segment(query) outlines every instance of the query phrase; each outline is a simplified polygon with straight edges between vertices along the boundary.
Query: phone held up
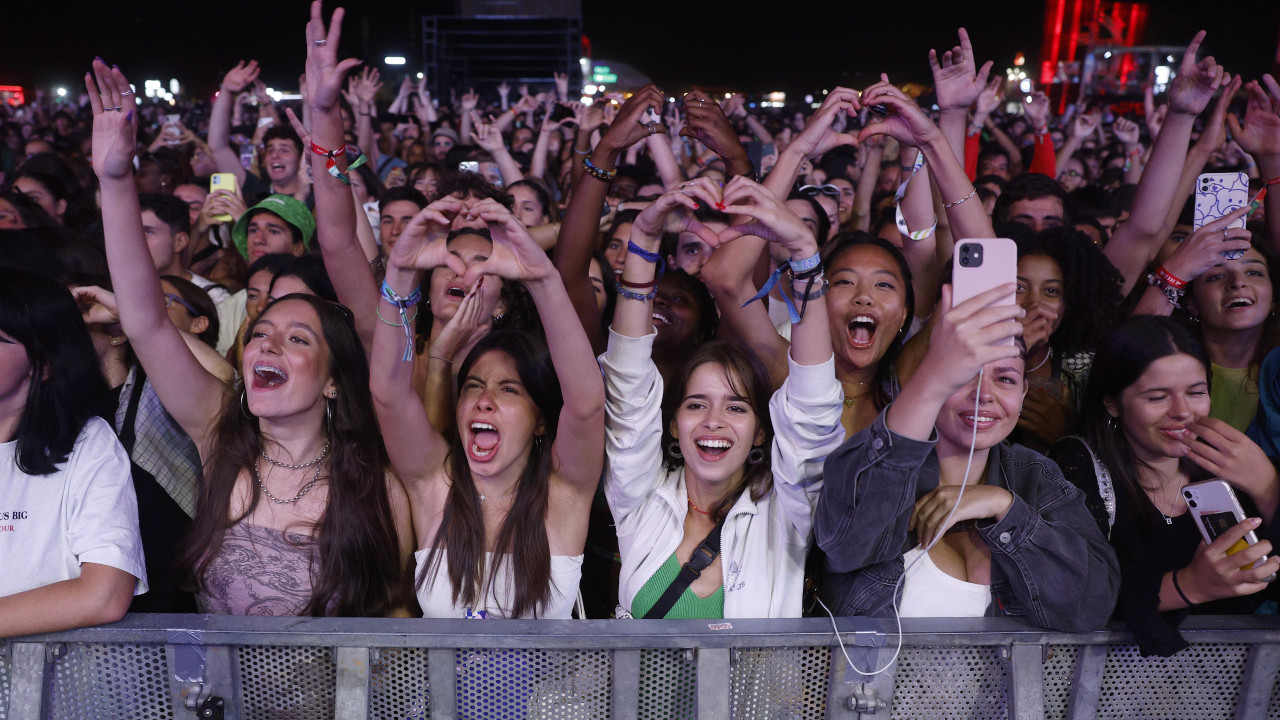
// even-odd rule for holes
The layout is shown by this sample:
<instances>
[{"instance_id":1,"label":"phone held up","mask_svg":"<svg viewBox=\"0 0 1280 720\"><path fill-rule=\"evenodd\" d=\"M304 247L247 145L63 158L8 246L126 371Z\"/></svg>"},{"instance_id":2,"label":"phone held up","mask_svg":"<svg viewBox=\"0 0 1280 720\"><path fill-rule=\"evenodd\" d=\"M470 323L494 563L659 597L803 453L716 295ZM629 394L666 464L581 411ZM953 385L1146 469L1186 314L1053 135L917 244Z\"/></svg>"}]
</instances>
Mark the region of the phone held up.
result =
<instances>
[{"instance_id":1,"label":"phone held up","mask_svg":"<svg viewBox=\"0 0 1280 720\"><path fill-rule=\"evenodd\" d=\"M952 307L996 287L1015 282L1017 274L1017 248L1013 240L1005 238L959 239L955 244L953 254L952 285ZM1012 290L999 304L1016 304L1016 292ZM1014 339L1011 335L1006 344L1014 344Z\"/></svg>"},{"instance_id":2,"label":"phone held up","mask_svg":"<svg viewBox=\"0 0 1280 720\"><path fill-rule=\"evenodd\" d=\"M1248 175L1244 172L1202 173L1197 179L1195 200L1193 229L1198 230L1205 225L1248 204ZM1224 258L1230 260L1237 260L1243 255L1243 251L1229 251L1221 253ZM1246 218L1241 216L1228 227L1245 228Z\"/></svg>"},{"instance_id":3,"label":"phone held up","mask_svg":"<svg viewBox=\"0 0 1280 720\"><path fill-rule=\"evenodd\" d=\"M1186 485L1182 491L1187 505L1206 544L1210 544L1218 537L1247 518L1233 490L1227 482L1220 480L1210 480ZM1227 550L1226 554L1231 555L1241 551L1258 542L1256 532L1250 531ZM1265 563L1268 559L1265 555L1248 567L1255 568ZM1266 579L1268 583L1275 579L1275 574Z\"/></svg>"}]
</instances>

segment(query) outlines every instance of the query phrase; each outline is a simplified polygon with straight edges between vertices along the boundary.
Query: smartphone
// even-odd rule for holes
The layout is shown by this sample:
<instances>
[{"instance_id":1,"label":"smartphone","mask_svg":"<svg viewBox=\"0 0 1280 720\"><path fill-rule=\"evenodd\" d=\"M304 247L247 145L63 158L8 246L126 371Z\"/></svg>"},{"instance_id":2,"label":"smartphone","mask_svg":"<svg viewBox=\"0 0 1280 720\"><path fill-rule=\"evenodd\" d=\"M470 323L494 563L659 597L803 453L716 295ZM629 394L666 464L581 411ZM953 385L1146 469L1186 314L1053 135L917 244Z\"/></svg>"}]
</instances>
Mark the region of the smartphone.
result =
<instances>
[{"instance_id":1,"label":"smartphone","mask_svg":"<svg viewBox=\"0 0 1280 720\"><path fill-rule=\"evenodd\" d=\"M565 120L574 116L574 111L570 108L562 104L557 103L553 108L550 115L550 120L553 122L560 122Z\"/></svg>"},{"instance_id":2,"label":"smartphone","mask_svg":"<svg viewBox=\"0 0 1280 720\"><path fill-rule=\"evenodd\" d=\"M176 126L180 124L181 118L180 114L166 114L164 117L164 124L168 126Z\"/></svg>"},{"instance_id":3,"label":"smartphone","mask_svg":"<svg viewBox=\"0 0 1280 720\"><path fill-rule=\"evenodd\" d=\"M224 190L232 194L236 193L236 176L232 173L213 173L210 178L210 194L219 190ZM213 220L222 223L232 222L232 216L225 214L212 216Z\"/></svg>"},{"instance_id":4,"label":"smartphone","mask_svg":"<svg viewBox=\"0 0 1280 720\"><path fill-rule=\"evenodd\" d=\"M650 107L642 114L638 121L642 125L648 125L652 123L660 123L661 119L658 113L654 108Z\"/></svg>"},{"instance_id":5,"label":"smartphone","mask_svg":"<svg viewBox=\"0 0 1280 720\"><path fill-rule=\"evenodd\" d=\"M1246 172L1204 173L1197 177L1193 228L1197 230L1223 216L1248 204L1248 177ZM1224 258L1234 260L1243 255L1243 251L1222 252ZM1227 227L1241 228L1245 227L1246 217L1241 217Z\"/></svg>"},{"instance_id":6,"label":"smartphone","mask_svg":"<svg viewBox=\"0 0 1280 720\"><path fill-rule=\"evenodd\" d=\"M1186 485L1183 489L1183 496L1202 536L1207 544L1211 543L1222 534L1247 518L1232 488L1227 482L1220 480L1211 480ZM1255 532L1249 531L1244 537L1226 550L1227 555L1235 554L1258 542ZM1249 567L1255 568L1265 563L1268 557L1263 556ZM1275 579L1274 575L1266 581L1270 582Z\"/></svg>"},{"instance_id":7,"label":"smartphone","mask_svg":"<svg viewBox=\"0 0 1280 720\"><path fill-rule=\"evenodd\" d=\"M955 244L953 252L952 284L953 306L998 286L1015 283L1017 274L1017 247L1012 239L1002 238L960 239ZM1010 289L1009 294L997 304L1016 304L1016 290ZM1006 344L1014 344L1014 338L1010 335Z\"/></svg>"},{"instance_id":8,"label":"smartphone","mask_svg":"<svg viewBox=\"0 0 1280 720\"><path fill-rule=\"evenodd\" d=\"M460 161L457 169L461 172L479 173L480 171L478 161Z\"/></svg>"}]
</instances>

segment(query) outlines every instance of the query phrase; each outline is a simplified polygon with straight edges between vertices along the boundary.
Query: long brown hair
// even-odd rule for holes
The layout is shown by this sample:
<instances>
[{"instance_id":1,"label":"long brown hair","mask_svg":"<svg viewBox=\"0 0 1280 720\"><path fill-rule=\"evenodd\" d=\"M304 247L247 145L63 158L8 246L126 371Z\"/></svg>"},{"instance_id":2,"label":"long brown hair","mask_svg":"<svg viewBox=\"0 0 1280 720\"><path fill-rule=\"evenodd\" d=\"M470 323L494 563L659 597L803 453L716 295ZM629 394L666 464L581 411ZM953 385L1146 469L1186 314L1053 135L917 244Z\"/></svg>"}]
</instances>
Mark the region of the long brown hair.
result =
<instances>
[{"instance_id":1,"label":"long brown hair","mask_svg":"<svg viewBox=\"0 0 1280 720\"><path fill-rule=\"evenodd\" d=\"M675 384L677 392L664 417L664 460L669 469L683 466L683 458L673 454L670 447L679 440L670 435L669 430L680 405L688 392L688 385L693 372L703 364L714 364L721 368L729 386L736 395L745 398L755 414L759 429L765 434L762 445L763 459L757 463L746 463L741 483L730 489L726 496L707 510L712 517L719 519L732 507L744 490L749 489L752 501L759 502L772 489L771 452L774 432L769 407L771 385L767 369L756 353L746 344L736 339L712 341L699 346L682 369Z\"/></svg>"},{"instance_id":2,"label":"long brown hair","mask_svg":"<svg viewBox=\"0 0 1280 720\"><path fill-rule=\"evenodd\" d=\"M488 594L509 554L514 574L512 605L501 610L510 618L537 617L539 606L550 600L552 588L550 547L545 527L553 445L564 398L545 343L523 331L499 331L488 334L475 345L462 364L458 374L459 391L476 361L488 352L503 352L513 360L520 380L541 414L547 433L535 437L530 455L518 479L511 507L501 525L495 542L494 559L486 577L485 527L480 502L459 432L453 436L448 463L451 484L440 526L415 584L420 588L439 564L442 550L446 550L453 603L474 607Z\"/></svg>"},{"instance_id":3,"label":"long brown hair","mask_svg":"<svg viewBox=\"0 0 1280 720\"><path fill-rule=\"evenodd\" d=\"M291 300L305 301L316 310L329 351L329 370L338 391L332 402L326 508L312 530L319 568L313 569L312 595L302 613L310 616L383 616L401 602L403 570L386 485L387 459L369 393L369 366L347 308L306 294L289 294L275 301L259 317L264 317L276 304ZM189 590L208 592L205 575L209 562L220 552L226 530L250 516L261 498L257 491L242 514L230 518L230 498L241 470L257 462L262 444L259 422L242 403L242 384L227 395L212 434L211 452L207 461L192 527L179 553L178 568Z\"/></svg>"}]
</instances>

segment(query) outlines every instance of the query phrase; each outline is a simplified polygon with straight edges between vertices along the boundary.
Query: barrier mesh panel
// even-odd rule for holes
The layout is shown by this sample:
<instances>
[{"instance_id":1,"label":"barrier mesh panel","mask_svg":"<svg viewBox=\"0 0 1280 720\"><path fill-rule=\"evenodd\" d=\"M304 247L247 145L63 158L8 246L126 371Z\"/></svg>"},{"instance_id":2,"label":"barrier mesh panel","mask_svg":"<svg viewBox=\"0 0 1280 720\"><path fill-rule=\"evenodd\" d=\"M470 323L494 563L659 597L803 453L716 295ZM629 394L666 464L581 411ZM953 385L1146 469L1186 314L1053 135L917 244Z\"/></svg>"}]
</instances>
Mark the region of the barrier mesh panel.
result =
<instances>
[{"instance_id":1,"label":"barrier mesh panel","mask_svg":"<svg viewBox=\"0 0 1280 720\"><path fill-rule=\"evenodd\" d=\"M608 650L569 651L460 649L455 655L457 676L456 697L458 717L470 720L533 720L537 718L564 718L572 720L602 720L611 717L612 655Z\"/></svg>"},{"instance_id":2,"label":"barrier mesh panel","mask_svg":"<svg viewBox=\"0 0 1280 720\"><path fill-rule=\"evenodd\" d=\"M639 686L638 717L642 720L664 720L670 718L694 718L696 714L696 667L685 649L654 649L641 651Z\"/></svg>"},{"instance_id":3,"label":"barrier mesh panel","mask_svg":"<svg viewBox=\"0 0 1280 720\"><path fill-rule=\"evenodd\" d=\"M1248 649L1246 644L1207 643L1193 645L1170 657L1141 657L1135 645L1114 645L1108 652L1097 708L1097 718L1159 718L1163 720L1196 720L1227 719L1234 715L1240 683Z\"/></svg>"},{"instance_id":4,"label":"barrier mesh panel","mask_svg":"<svg viewBox=\"0 0 1280 720\"><path fill-rule=\"evenodd\" d=\"M1042 674L1044 689L1044 703L1045 717L1049 720L1055 720L1066 718L1071 685L1075 666L1078 655L1078 646L1050 646L1048 657L1044 660Z\"/></svg>"},{"instance_id":5,"label":"barrier mesh panel","mask_svg":"<svg viewBox=\"0 0 1280 720\"><path fill-rule=\"evenodd\" d=\"M8 716L8 709L10 693L9 646L0 642L0 720L7 720Z\"/></svg>"},{"instance_id":6,"label":"barrier mesh panel","mask_svg":"<svg viewBox=\"0 0 1280 720\"><path fill-rule=\"evenodd\" d=\"M327 647L305 647L244 646L237 649L237 657L242 706L242 717L246 720L313 720L333 717L335 712L336 667L331 649Z\"/></svg>"},{"instance_id":7,"label":"barrier mesh panel","mask_svg":"<svg viewBox=\"0 0 1280 720\"><path fill-rule=\"evenodd\" d=\"M1000 659L995 647L903 647L897 661L897 674L891 717L918 720L950 720L962 718L976 720L1005 720L1008 664Z\"/></svg>"},{"instance_id":8,"label":"barrier mesh panel","mask_svg":"<svg viewBox=\"0 0 1280 720\"><path fill-rule=\"evenodd\" d=\"M825 647L805 647L776 649L754 648L741 649L732 655L730 682L731 717L737 720L771 719L777 718L822 720L825 716L825 704L829 680L830 649Z\"/></svg>"},{"instance_id":9,"label":"barrier mesh panel","mask_svg":"<svg viewBox=\"0 0 1280 720\"><path fill-rule=\"evenodd\" d=\"M111 718L125 720L169 720L174 718L170 702L168 685L169 671L165 647L161 645L115 644L69 644L64 645L64 652L52 660L45 692L46 717L53 719Z\"/></svg>"},{"instance_id":10,"label":"barrier mesh panel","mask_svg":"<svg viewBox=\"0 0 1280 720\"><path fill-rule=\"evenodd\" d=\"M382 648L371 651L369 718L381 720L428 720L430 716L430 704L428 674L428 651L424 648Z\"/></svg>"},{"instance_id":11,"label":"barrier mesh panel","mask_svg":"<svg viewBox=\"0 0 1280 720\"><path fill-rule=\"evenodd\" d=\"M1266 717L1269 718L1280 718L1280 682L1276 682L1274 686L1273 693ZM0 704L0 710L4 707ZM0 718L4 718L1 714Z\"/></svg>"}]
</instances>

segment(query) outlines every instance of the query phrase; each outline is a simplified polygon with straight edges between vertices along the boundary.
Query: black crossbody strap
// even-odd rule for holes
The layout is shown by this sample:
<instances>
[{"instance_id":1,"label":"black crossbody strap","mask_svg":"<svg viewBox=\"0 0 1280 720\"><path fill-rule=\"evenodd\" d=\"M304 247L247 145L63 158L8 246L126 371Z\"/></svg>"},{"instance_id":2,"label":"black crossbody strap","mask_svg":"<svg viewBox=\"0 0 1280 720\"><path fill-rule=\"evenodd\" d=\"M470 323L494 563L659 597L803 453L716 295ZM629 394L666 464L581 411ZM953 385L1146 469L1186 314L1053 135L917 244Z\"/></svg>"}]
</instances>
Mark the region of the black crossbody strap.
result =
<instances>
[{"instance_id":1,"label":"black crossbody strap","mask_svg":"<svg viewBox=\"0 0 1280 720\"><path fill-rule=\"evenodd\" d=\"M676 577L656 602L643 617L643 619L663 619L686 589L700 576L701 572L712 564L720 552L721 536L725 518L721 519L700 545L696 548L688 562L684 564Z\"/></svg>"}]
</instances>

